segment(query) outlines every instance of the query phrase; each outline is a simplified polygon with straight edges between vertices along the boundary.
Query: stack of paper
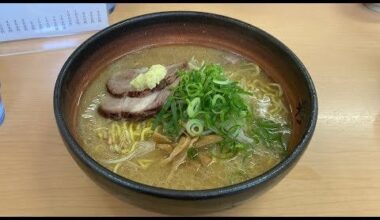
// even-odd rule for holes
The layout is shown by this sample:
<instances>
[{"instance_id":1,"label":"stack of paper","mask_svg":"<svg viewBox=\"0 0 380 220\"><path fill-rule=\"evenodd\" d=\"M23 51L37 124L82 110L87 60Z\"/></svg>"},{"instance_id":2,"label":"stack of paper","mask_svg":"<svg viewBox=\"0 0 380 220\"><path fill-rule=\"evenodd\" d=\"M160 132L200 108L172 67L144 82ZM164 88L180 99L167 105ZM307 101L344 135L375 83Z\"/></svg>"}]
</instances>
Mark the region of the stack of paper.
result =
<instances>
[{"instance_id":1,"label":"stack of paper","mask_svg":"<svg viewBox=\"0 0 380 220\"><path fill-rule=\"evenodd\" d=\"M108 26L108 13L106 4L101 4L85 3L81 4L75 3L37 4L17 4L9 3L9 4L0 4L0 41L8 41L25 39L46 37L68 35L84 32L100 30Z\"/></svg>"}]
</instances>

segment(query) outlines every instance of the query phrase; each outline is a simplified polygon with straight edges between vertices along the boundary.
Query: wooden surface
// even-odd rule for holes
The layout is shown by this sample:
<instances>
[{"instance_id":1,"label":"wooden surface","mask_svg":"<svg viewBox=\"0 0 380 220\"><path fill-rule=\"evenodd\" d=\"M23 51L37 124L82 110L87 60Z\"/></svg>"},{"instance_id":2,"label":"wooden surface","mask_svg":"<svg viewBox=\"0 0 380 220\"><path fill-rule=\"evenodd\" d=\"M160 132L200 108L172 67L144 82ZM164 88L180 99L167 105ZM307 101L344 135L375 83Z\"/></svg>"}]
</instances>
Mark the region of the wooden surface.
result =
<instances>
[{"instance_id":1,"label":"wooden surface","mask_svg":"<svg viewBox=\"0 0 380 220\"><path fill-rule=\"evenodd\" d=\"M303 215L342 216L380 216L380 14L370 11L361 4L228 4L182 4L155 4L149 5L141 4L119 5L109 19L113 23L134 16L152 12L171 10L189 10L213 12L237 18L258 26L281 40L296 53L308 69L317 89L319 102L319 118L314 136L307 150L297 165L278 185L261 197L247 202L233 209L211 215L247 216L258 215L262 216ZM99 188L79 169L65 148L58 132L53 113L53 89L57 75L61 67L74 48L19 55L0 57L0 72L1 90L6 110L6 119L0 130L0 215L31 215L36 216L54 215L71 216L76 215L97 216L142 215L155 216L160 214L146 211L118 200ZM7 50L8 44L0 44L0 49Z\"/></svg>"}]
</instances>

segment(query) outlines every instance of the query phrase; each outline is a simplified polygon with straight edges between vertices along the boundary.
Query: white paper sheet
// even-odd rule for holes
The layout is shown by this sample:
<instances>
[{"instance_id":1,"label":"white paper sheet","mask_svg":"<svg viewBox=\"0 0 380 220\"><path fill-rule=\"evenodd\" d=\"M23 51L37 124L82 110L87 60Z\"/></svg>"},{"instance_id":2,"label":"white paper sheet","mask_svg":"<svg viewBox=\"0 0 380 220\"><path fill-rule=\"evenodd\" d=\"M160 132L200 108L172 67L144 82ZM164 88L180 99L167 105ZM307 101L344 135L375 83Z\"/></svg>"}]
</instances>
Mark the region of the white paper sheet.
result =
<instances>
[{"instance_id":1,"label":"white paper sheet","mask_svg":"<svg viewBox=\"0 0 380 220\"><path fill-rule=\"evenodd\" d=\"M37 3L20 3L16 4L12 3L0 4L0 42L5 41L56 36L68 35L83 32L98 30L100 30L108 26L108 14L106 4L102 3L98 4L92 3Z\"/></svg>"}]
</instances>

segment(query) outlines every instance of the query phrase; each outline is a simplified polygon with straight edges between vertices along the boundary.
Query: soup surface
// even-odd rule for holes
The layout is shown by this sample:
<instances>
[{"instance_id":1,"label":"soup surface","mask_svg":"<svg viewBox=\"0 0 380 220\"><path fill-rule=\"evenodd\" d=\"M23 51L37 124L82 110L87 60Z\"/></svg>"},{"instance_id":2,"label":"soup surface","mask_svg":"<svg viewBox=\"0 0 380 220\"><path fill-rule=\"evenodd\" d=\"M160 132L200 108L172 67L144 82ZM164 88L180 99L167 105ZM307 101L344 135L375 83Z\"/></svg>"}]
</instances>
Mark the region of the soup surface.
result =
<instances>
[{"instance_id":1,"label":"soup surface","mask_svg":"<svg viewBox=\"0 0 380 220\"><path fill-rule=\"evenodd\" d=\"M93 158L108 169L131 180L149 185L165 188L185 190L192 190L216 188L238 183L255 177L269 170L282 160L286 156L288 141L291 133L290 114L289 109L280 86L269 79L261 69L253 62L231 53L222 50L192 45L170 45L143 49L126 55L118 59L104 69L92 83L85 90L80 100L77 122L77 129L83 149ZM100 104L108 92L105 85L111 76L126 70L152 66L156 64L167 65L185 61L194 66L202 67L202 62L220 66L224 74L230 81L213 81L219 88L233 81L239 82L235 84L251 94L241 96L247 105L250 117L246 117L247 111L243 112L239 126L231 126L229 132L234 134L233 127L241 128L237 133L237 142L226 142L220 141L218 133L211 129L203 129L202 133L186 139L189 134L173 139L165 129L165 119L157 120L157 114L140 121L125 119L115 119L104 117L98 110ZM210 103L214 104L219 101L225 105L234 101L227 98L220 98L216 92ZM200 94L195 98L186 102L196 104L202 102L207 98L207 94ZM224 123L223 118L214 117L210 123ZM208 111L217 115L224 110L217 111L215 106ZM197 120L188 119L195 125ZM186 150L178 150L186 145ZM198 132L199 126L192 132ZM193 74L190 70L185 74ZM155 132L161 135L155 137ZM184 88L191 88L183 84ZM163 142L156 141L163 138ZM202 146L201 142L206 144Z\"/></svg>"}]
</instances>

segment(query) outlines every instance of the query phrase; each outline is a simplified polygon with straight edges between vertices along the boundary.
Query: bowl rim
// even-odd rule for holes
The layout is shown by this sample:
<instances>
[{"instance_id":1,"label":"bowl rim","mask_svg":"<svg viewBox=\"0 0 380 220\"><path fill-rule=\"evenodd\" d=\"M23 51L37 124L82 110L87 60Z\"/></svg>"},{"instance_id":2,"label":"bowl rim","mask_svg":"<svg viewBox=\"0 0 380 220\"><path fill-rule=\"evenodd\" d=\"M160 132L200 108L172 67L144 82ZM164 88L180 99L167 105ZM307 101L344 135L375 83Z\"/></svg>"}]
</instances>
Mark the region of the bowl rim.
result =
<instances>
[{"instance_id":1,"label":"bowl rim","mask_svg":"<svg viewBox=\"0 0 380 220\"><path fill-rule=\"evenodd\" d=\"M81 162L89 168L107 180L112 182L124 188L153 196L172 199L193 200L208 199L227 196L233 194L252 188L259 187L282 173L294 163L298 160L307 147L313 135L317 123L318 107L317 94L312 80L306 68L300 60L289 48L276 38L263 30L255 26L240 20L222 15L207 12L191 11L164 11L153 13L145 14L129 18L116 23L98 32L92 36L75 49L66 61L60 71L55 84L53 100L55 117L58 128L66 144ZM307 120L308 122L306 131L301 138L301 141L295 146L293 151L288 156L275 166L269 170L258 176L239 183L219 188L206 189L200 190L181 190L162 188L144 184L123 177L109 170L90 157L82 148L71 134L65 121L64 120L61 101L64 78L73 60L77 56L90 44L95 42L103 35L114 30L140 21L172 16L180 16L184 17L195 16L219 20L252 31L264 37L281 50L291 59L300 70L305 79L307 88L311 96L311 113Z\"/></svg>"}]
</instances>

